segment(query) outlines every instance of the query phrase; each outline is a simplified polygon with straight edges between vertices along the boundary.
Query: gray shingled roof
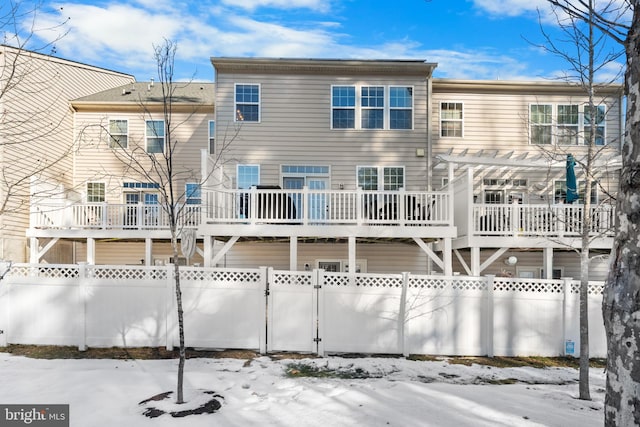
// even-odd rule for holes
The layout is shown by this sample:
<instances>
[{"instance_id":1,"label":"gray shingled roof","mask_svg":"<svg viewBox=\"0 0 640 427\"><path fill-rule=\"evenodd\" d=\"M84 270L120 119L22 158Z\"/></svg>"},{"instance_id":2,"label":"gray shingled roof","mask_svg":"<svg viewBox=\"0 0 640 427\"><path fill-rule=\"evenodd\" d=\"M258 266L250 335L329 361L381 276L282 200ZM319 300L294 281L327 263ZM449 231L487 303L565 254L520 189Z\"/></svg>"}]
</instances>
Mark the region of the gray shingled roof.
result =
<instances>
[{"instance_id":1,"label":"gray shingled roof","mask_svg":"<svg viewBox=\"0 0 640 427\"><path fill-rule=\"evenodd\" d=\"M162 86L157 82L136 82L131 84L100 92L73 100L72 102L87 103L162 103ZM214 83L190 82L183 83L174 83L174 102L181 103L186 103L207 104L214 105Z\"/></svg>"}]
</instances>

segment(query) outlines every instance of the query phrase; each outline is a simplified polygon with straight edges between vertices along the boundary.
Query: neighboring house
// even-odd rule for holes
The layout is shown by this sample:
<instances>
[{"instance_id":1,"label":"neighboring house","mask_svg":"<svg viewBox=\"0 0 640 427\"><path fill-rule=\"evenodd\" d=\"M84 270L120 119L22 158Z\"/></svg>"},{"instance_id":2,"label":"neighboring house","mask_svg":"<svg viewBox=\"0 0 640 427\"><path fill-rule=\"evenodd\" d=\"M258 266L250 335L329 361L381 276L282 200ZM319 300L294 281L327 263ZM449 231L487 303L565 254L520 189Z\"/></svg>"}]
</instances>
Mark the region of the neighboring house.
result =
<instances>
[{"instance_id":1,"label":"neighboring house","mask_svg":"<svg viewBox=\"0 0 640 427\"><path fill-rule=\"evenodd\" d=\"M164 100L161 84L152 82L137 82L74 99L70 102L75 118L75 137L73 187L76 191L73 197L58 203L50 201L44 202L41 211L32 217L32 228L27 232L33 243L32 247L41 247L44 240L52 243L31 254L32 263L41 261L48 251L63 242L72 242L71 262L84 262L104 264L147 264L168 262L171 253L167 214L162 208L158 186L166 185L166 176L155 175L147 156L160 156L167 148L166 134L170 125L173 140L177 142L172 160L176 179L175 194L187 207L180 223L187 228L195 229L199 222L201 201L200 190L203 151L208 154L209 146L213 141L213 83L175 83L171 108L170 123L165 123ZM149 174L140 174L141 169L147 170ZM61 227L46 225L62 223Z\"/></svg>"},{"instance_id":2,"label":"neighboring house","mask_svg":"<svg viewBox=\"0 0 640 427\"><path fill-rule=\"evenodd\" d=\"M566 154L572 154L578 162L585 161L589 119L587 89L578 85L559 82L467 81L436 79L433 83L432 116L433 172L432 183L437 188L451 181L453 185L457 233L453 245L455 253L455 270L470 275L491 274L535 278L580 277L579 250L584 194L584 172L576 166L579 200L576 204L566 205ZM601 281L606 277L609 253L613 243L614 208L621 162L620 149L621 145L623 104L622 85L598 85L595 91L597 137L592 172L597 182L590 195L592 220L590 254L594 258L590 266L590 278Z\"/></svg>"},{"instance_id":3,"label":"neighboring house","mask_svg":"<svg viewBox=\"0 0 640 427\"><path fill-rule=\"evenodd\" d=\"M25 231L29 225L29 213L32 199L64 199L73 182L72 152L73 144L73 114L69 107L69 100L134 81L134 76L16 48L0 45L0 169L0 259L22 262L27 260L28 251ZM50 252L50 258L55 261L64 259L65 250Z\"/></svg>"},{"instance_id":4,"label":"neighboring house","mask_svg":"<svg viewBox=\"0 0 640 427\"><path fill-rule=\"evenodd\" d=\"M185 226L197 230L198 252L189 262L209 266L244 267L271 266L277 269L412 273L517 275L523 277L579 276L577 221L582 217L582 205L563 205L565 161L568 152L579 161L584 157L585 90L571 84L540 82L464 81L431 78L436 65L418 60L364 60L211 58L216 74L216 85L193 83L184 88L189 92L174 111L180 124L174 135L186 143L178 163L185 174L177 189L192 195L188 202L197 214ZM138 147L154 147L160 142L161 114L152 82L127 86L72 100L76 123L73 185L78 194L34 217L27 235L32 238L32 262L46 260L47 252L64 241L73 242L72 262L84 261L101 264L154 264L170 262L167 227L154 205L156 198L152 180L133 175L115 154ZM612 241L613 203L620 165L621 89L620 85L598 87L598 188L591 193L594 215L592 254L603 256L592 263L593 279L602 279Z\"/></svg>"}]
</instances>

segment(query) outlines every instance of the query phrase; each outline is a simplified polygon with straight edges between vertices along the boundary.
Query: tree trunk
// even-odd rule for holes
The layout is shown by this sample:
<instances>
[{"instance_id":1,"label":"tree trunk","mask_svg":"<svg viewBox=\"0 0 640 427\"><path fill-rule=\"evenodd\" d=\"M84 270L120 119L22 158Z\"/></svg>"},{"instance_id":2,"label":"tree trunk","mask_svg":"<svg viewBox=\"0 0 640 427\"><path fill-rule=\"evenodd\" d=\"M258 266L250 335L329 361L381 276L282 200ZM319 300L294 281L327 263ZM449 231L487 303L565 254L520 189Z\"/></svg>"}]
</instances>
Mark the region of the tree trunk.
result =
<instances>
[{"instance_id":1,"label":"tree trunk","mask_svg":"<svg viewBox=\"0 0 640 427\"><path fill-rule=\"evenodd\" d=\"M640 47L639 43L640 9L635 2L633 20L625 45L627 57L627 66L625 79L627 102L626 136L622 150L623 162L617 204L617 232L611 258L610 270L603 298L603 313L607 338L607 389L605 403L605 426L625 426L640 425L640 112L637 107L640 100Z\"/></svg>"},{"instance_id":2,"label":"tree trunk","mask_svg":"<svg viewBox=\"0 0 640 427\"><path fill-rule=\"evenodd\" d=\"M179 360L177 380L177 395L176 403L180 404L184 403L183 385L184 383L184 369L186 357L184 330L184 321L180 280L179 266L177 254L177 250L174 250L174 262L175 282L176 302L178 319L179 337Z\"/></svg>"},{"instance_id":3,"label":"tree trunk","mask_svg":"<svg viewBox=\"0 0 640 427\"><path fill-rule=\"evenodd\" d=\"M589 248L587 243L587 247L583 246L580 256L581 272L581 277L579 293L580 344L579 375L579 398L583 400L591 400L590 394L589 369L589 338L588 305L589 262ZM587 209L585 204L585 209L584 216L587 217ZM582 233L588 232L586 226Z\"/></svg>"}]
</instances>

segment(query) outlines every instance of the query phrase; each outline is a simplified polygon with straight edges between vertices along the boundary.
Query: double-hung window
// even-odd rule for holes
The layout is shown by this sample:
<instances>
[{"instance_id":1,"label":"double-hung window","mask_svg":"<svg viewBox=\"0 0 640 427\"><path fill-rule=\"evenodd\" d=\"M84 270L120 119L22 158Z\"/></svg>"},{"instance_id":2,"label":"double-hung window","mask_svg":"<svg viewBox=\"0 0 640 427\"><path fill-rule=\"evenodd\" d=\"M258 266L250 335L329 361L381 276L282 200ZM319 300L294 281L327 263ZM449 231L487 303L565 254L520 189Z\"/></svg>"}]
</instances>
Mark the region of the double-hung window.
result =
<instances>
[{"instance_id":1,"label":"double-hung window","mask_svg":"<svg viewBox=\"0 0 640 427\"><path fill-rule=\"evenodd\" d=\"M360 187L364 190L374 191L378 190L395 191L405 187L404 178L404 167L399 166L389 167L363 166L357 167L357 173L358 187Z\"/></svg>"},{"instance_id":2,"label":"double-hung window","mask_svg":"<svg viewBox=\"0 0 640 427\"><path fill-rule=\"evenodd\" d=\"M442 102L440 105L440 121L441 137L454 137L459 138L463 137L463 104L460 102Z\"/></svg>"},{"instance_id":3,"label":"double-hung window","mask_svg":"<svg viewBox=\"0 0 640 427\"><path fill-rule=\"evenodd\" d=\"M578 142L579 128L578 109L578 105L557 105L557 145L576 145Z\"/></svg>"},{"instance_id":4,"label":"double-hung window","mask_svg":"<svg viewBox=\"0 0 640 427\"><path fill-rule=\"evenodd\" d=\"M128 121L125 119L113 119L109 121L109 148L127 148L128 144Z\"/></svg>"},{"instance_id":5,"label":"double-hung window","mask_svg":"<svg viewBox=\"0 0 640 427\"><path fill-rule=\"evenodd\" d=\"M413 125L413 88L405 86L394 86L364 85L360 86L350 85L333 85L331 89L331 129L412 129Z\"/></svg>"},{"instance_id":6,"label":"double-hung window","mask_svg":"<svg viewBox=\"0 0 640 427\"><path fill-rule=\"evenodd\" d=\"M165 137L165 125L164 120L146 120L146 139L147 149L146 147L148 153L164 153Z\"/></svg>"},{"instance_id":7,"label":"double-hung window","mask_svg":"<svg viewBox=\"0 0 640 427\"><path fill-rule=\"evenodd\" d=\"M260 84L235 84L235 121L250 122L260 122Z\"/></svg>"},{"instance_id":8,"label":"double-hung window","mask_svg":"<svg viewBox=\"0 0 640 427\"><path fill-rule=\"evenodd\" d=\"M602 145L606 144L605 133L606 116L604 105L596 105L591 110L587 104L581 107L577 104L561 104L557 105L545 104L531 104L530 109L530 138L531 144L544 145L554 144L561 145L588 145L591 141L591 117L593 116L595 128L595 134L594 141L595 145Z\"/></svg>"},{"instance_id":9,"label":"double-hung window","mask_svg":"<svg viewBox=\"0 0 640 427\"><path fill-rule=\"evenodd\" d=\"M552 105L544 104L534 104L530 106L530 130L531 144L544 145L552 144L553 136L553 120Z\"/></svg>"},{"instance_id":10,"label":"double-hung window","mask_svg":"<svg viewBox=\"0 0 640 427\"><path fill-rule=\"evenodd\" d=\"M105 189L105 182L87 182L87 203L101 203L105 202L105 198L106 194Z\"/></svg>"},{"instance_id":11,"label":"double-hung window","mask_svg":"<svg viewBox=\"0 0 640 427\"><path fill-rule=\"evenodd\" d=\"M554 180L554 199L556 203L562 203L566 200L567 186L565 180ZM584 204L585 200L586 188L586 181L580 180L578 183L578 204ZM590 203L594 204L598 204L598 182L593 180L590 195Z\"/></svg>"},{"instance_id":12,"label":"double-hung window","mask_svg":"<svg viewBox=\"0 0 640 427\"><path fill-rule=\"evenodd\" d=\"M361 103L362 107L361 114L361 127L364 129L384 129L384 111L385 105L384 98L385 88L381 86L363 86L361 89Z\"/></svg>"},{"instance_id":13,"label":"double-hung window","mask_svg":"<svg viewBox=\"0 0 640 427\"><path fill-rule=\"evenodd\" d=\"M413 87L389 87L390 98L389 125L390 129L412 129L413 125Z\"/></svg>"},{"instance_id":14,"label":"double-hung window","mask_svg":"<svg viewBox=\"0 0 640 427\"><path fill-rule=\"evenodd\" d=\"M593 106L593 112L595 128L595 136L594 141L595 145L605 145L605 107L602 105ZM584 144L589 144L591 140L591 118L592 114L588 105L584 105L583 123L584 131Z\"/></svg>"},{"instance_id":15,"label":"double-hung window","mask_svg":"<svg viewBox=\"0 0 640 427\"><path fill-rule=\"evenodd\" d=\"M355 86L332 86L332 127L335 129L355 129L356 98Z\"/></svg>"},{"instance_id":16,"label":"double-hung window","mask_svg":"<svg viewBox=\"0 0 640 427\"><path fill-rule=\"evenodd\" d=\"M200 184L196 183L186 183L185 192L186 204L191 205L200 205L202 200L201 197L201 188Z\"/></svg>"}]
</instances>

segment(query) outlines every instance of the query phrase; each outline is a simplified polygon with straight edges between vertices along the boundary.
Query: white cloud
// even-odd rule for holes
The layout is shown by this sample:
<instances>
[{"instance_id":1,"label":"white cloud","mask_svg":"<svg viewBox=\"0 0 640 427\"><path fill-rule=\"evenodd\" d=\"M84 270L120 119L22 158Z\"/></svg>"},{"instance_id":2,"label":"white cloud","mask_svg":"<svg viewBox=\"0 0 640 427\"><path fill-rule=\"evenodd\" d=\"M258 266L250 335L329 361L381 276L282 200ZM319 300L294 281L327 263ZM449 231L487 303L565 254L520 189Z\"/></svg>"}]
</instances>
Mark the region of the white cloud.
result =
<instances>
[{"instance_id":1,"label":"white cloud","mask_svg":"<svg viewBox=\"0 0 640 427\"><path fill-rule=\"evenodd\" d=\"M517 16L530 12L534 12L538 10L545 11L549 11L549 4L547 0L473 0L474 5L479 8L494 15Z\"/></svg>"},{"instance_id":2,"label":"white cloud","mask_svg":"<svg viewBox=\"0 0 640 427\"><path fill-rule=\"evenodd\" d=\"M102 7L70 3L62 4L64 16L70 16L69 34L57 43L58 53L68 58L135 74L137 78L145 80L155 75L156 69L152 47L166 38L177 42L176 68L180 74L177 78L189 78L197 68L197 77L210 79L214 74L209 61L210 56L240 56L324 58L398 59L422 59L440 64L435 72L439 77L462 78L497 79L536 78L536 72L520 61L504 53L488 49L446 51L425 49L420 43L408 38L389 41L378 45L353 46L349 44L349 35L342 32L342 25L336 21L309 21L290 23L255 19L248 13L234 14L231 9L217 5L199 4L190 6L165 0L135 0L134 4L108 4ZM292 4L327 5L319 0L290 0ZM62 15L53 13L41 17L51 22L59 22ZM281 0L254 0L251 4L262 5ZM476 0L496 5L498 1ZM248 4L250 0L239 0L243 4ZM153 2L158 7L147 7Z\"/></svg>"},{"instance_id":3,"label":"white cloud","mask_svg":"<svg viewBox=\"0 0 640 427\"><path fill-rule=\"evenodd\" d=\"M235 7L239 7L248 10L254 10L260 7L268 7L282 9L308 9L316 11L327 12L330 8L330 2L326 0L222 0L222 3L228 6Z\"/></svg>"}]
</instances>

